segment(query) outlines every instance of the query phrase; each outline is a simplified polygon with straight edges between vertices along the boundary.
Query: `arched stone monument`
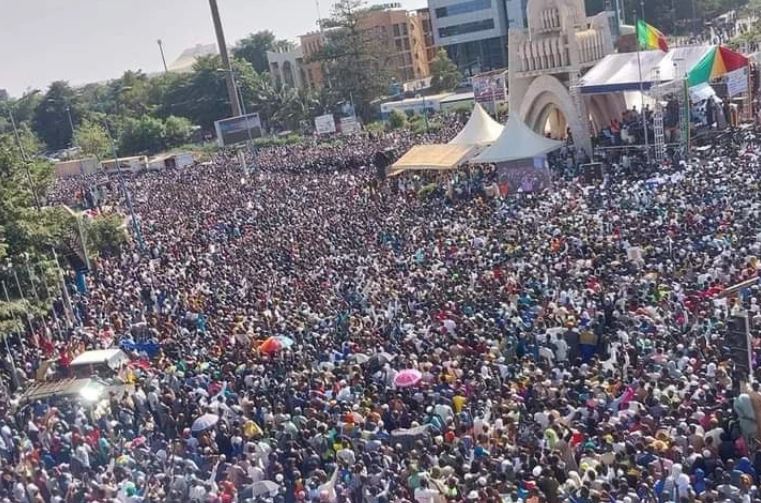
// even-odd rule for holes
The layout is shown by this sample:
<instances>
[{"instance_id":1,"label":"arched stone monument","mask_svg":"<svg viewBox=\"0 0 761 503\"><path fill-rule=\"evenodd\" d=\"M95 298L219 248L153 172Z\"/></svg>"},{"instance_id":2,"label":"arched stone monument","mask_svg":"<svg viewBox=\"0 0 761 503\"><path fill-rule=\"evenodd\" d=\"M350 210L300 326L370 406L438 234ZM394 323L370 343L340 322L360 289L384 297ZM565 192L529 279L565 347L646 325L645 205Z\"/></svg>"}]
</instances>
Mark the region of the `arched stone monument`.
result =
<instances>
[{"instance_id":1,"label":"arched stone monument","mask_svg":"<svg viewBox=\"0 0 761 503\"><path fill-rule=\"evenodd\" d=\"M610 28L611 17L609 12L603 12L591 17L586 17L583 0L529 0L527 6L528 28L510 29L508 47L509 71L509 103L511 113L518 113L521 119L537 133L543 133L548 125L553 136L564 136L566 127L570 130L575 143L591 155L590 114L594 127L603 127L614 116L606 117L609 112L619 107L620 103L609 103L609 99L598 99L588 107L575 87L580 77L606 55L613 52L613 39Z\"/></svg>"}]
</instances>

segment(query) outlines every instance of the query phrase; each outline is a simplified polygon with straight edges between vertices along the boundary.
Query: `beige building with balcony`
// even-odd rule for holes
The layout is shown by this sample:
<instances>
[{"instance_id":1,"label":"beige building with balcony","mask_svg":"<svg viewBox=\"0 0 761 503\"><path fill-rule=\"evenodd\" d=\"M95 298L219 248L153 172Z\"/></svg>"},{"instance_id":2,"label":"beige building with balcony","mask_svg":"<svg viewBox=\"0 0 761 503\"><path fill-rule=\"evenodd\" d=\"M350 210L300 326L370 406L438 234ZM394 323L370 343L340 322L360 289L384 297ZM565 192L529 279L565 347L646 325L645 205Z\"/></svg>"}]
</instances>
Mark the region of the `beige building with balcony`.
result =
<instances>
[{"instance_id":1,"label":"beige building with balcony","mask_svg":"<svg viewBox=\"0 0 761 503\"><path fill-rule=\"evenodd\" d=\"M392 8L386 9L369 10L360 17L359 28L371 42L377 43L388 50L388 65L397 81L402 82L424 79L430 75L430 60L435 54L430 20L427 9L412 11ZM314 59L324 47L327 32L316 31L299 36L304 81L309 88L318 89L329 84L329 79L322 64Z\"/></svg>"},{"instance_id":2,"label":"beige building with balcony","mask_svg":"<svg viewBox=\"0 0 761 503\"><path fill-rule=\"evenodd\" d=\"M322 50L325 40L323 32L316 31L307 33L299 37L303 60L303 68L305 73L306 83L310 89L319 89L326 85L325 75L322 64L314 59L318 53Z\"/></svg>"},{"instance_id":3,"label":"beige building with balcony","mask_svg":"<svg viewBox=\"0 0 761 503\"><path fill-rule=\"evenodd\" d=\"M430 75L430 71L424 27L421 17L414 11L410 12L400 9L384 9L382 10L370 10L360 18L359 27L376 41L389 49L389 56L391 60L391 68L397 80L403 82L425 78Z\"/></svg>"}]
</instances>

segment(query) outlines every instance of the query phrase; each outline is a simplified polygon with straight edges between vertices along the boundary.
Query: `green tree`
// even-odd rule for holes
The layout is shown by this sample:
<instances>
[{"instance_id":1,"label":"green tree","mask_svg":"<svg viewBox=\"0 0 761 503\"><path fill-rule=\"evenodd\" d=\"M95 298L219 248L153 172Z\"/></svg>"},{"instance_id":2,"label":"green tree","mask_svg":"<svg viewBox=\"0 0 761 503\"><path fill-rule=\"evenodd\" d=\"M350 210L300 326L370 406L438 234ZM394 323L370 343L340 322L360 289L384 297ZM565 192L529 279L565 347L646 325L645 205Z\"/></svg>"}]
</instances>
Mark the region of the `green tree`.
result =
<instances>
[{"instance_id":1,"label":"green tree","mask_svg":"<svg viewBox=\"0 0 761 503\"><path fill-rule=\"evenodd\" d=\"M128 237L123 218L116 214L106 214L90 220L85 220L84 232L88 243L88 249L91 253L96 252L100 254L113 256L119 254L128 241Z\"/></svg>"},{"instance_id":2,"label":"green tree","mask_svg":"<svg viewBox=\"0 0 761 503\"><path fill-rule=\"evenodd\" d=\"M450 60L445 49L440 48L433 59L430 64L431 74L431 86L435 91L440 92L451 91L455 89L460 81L461 75L457 68L456 64Z\"/></svg>"},{"instance_id":3,"label":"green tree","mask_svg":"<svg viewBox=\"0 0 761 503\"><path fill-rule=\"evenodd\" d=\"M151 113L156 105L150 98L151 84L151 79L141 71L134 71L128 70L121 77L110 82L108 86L111 97L111 102L112 108L109 113L127 117L140 117L147 113Z\"/></svg>"},{"instance_id":4,"label":"green tree","mask_svg":"<svg viewBox=\"0 0 761 503\"><path fill-rule=\"evenodd\" d=\"M81 149L82 153L96 157L99 161L108 155L111 147L108 135L104 127L98 123L84 120L75 131L74 138L74 143Z\"/></svg>"},{"instance_id":5,"label":"green tree","mask_svg":"<svg viewBox=\"0 0 761 503\"><path fill-rule=\"evenodd\" d=\"M57 81L52 83L42 98L34 112L33 123L34 130L43 142L51 149L62 149L71 145L72 133L69 123L67 108L70 112L75 126L79 121L81 114L76 94L66 81Z\"/></svg>"},{"instance_id":6,"label":"green tree","mask_svg":"<svg viewBox=\"0 0 761 503\"><path fill-rule=\"evenodd\" d=\"M27 93L18 99L14 99L7 95L4 99L0 99L0 134L12 132L12 124L8 112L12 110L17 127L23 127L31 123L36 107L40 104L41 97L38 89Z\"/></svg>"},{"instance_id":7,"label":"green tree","mask_svg":"<svg viewBox=\"0 0 761 503\"><path fill-rule=\"evenodd\" d=\"M169 148L182 145L190 141L193 131L193 125L187 118L174 116L170 116L164 121L165 131L165 146Z\"/></svg>"},{"instance_id":8,"label":"green tree","mask_svg":"<svg viewBox=\"0 0 761 503\"><path fill-rule=\"evenodd\" d=\"M275 42L275 36L269 29L250 34L246 37L240 40L232 52L235 57L248 61L253 67L256 72L261 73L267 72L269 69L266 52L273 50Z\"/></svg>"},{"instance_id":9,"label":"green tree","mask_svg":"<svg viewBox=\"0 0 761 503\"><path fill-rule=\"evenodd\" d=\"M367 120L372 114L371 102L386 92L391 81L390 69L394 65L393 57L388 48L387 41L376 31L361 28L361 19L365 12L364 8L365 4L364 0L339 0L333 5L332 17L324 22L323 26L330 29L325 31L326 43L314 59L323 63L330 77L331 84L338 96L347 102L351 101L355 104L358 114Z\"/></svg>"},{"instance_id":10,"label":"green tree","mask_svg":"<svg viewBox=\"0 0 761 503\"><path fill-rule=\"evenodd\" d=\"M163 122L159 119L148 115L144 115L138 119L130 118L126 120L123 128L120 132L119 141L119 153L123 155L152 154L159 152L163 149L166 130Z\"/></svg>"},{"instance_id":11,"label":"green tree","mask_svg":"<svg viewBox=\"0 0 761 503\"><path fill-rule=\"evenodd\" d=\"M277 51L286 52L293 50L296 46L292 41L283 39L275 41L272 45L272 49Z\"/></svg>"},{"instance_id":12,"label":"green tree","mask_svg":"<svg viewBox=\"0 0 761 503\"><path fill-rule=\"evenodd\" d=\"M389 115L388 122L390 128L395 129L400 129L406 127L408 120L406 114L397 110L392 110Z\"/></svg>"},{"instance_id":13,"label":"green tree","mask_svg":"<svg viewBox=\"0 0 761 503\"><path fill-rule=\"evenodd\" d=\"M200 58L196 61L193 72L186 77L175 81L168 85L162 99L164 103L161 108L161 115L172 115L184 117L208 131L212 130L214 121L231 116L231 112L225 79L226 74L219 56L215 55ZM232 63L236 76L236 80L248 109L255 99L261 78L247 61L234 59Z\"/></svg>"},{"instance_id":14,"label":"green tree","mask_svg":"<svg viewBox=\"0 0 761 503\"><path fill-rule=\"evenodd\" d=\"M35 194L41 198L44 192L52 181L52 164L37 157L32 145L38 144L31 132L24 128L20 131L23 142L27 148L28 162L22 158L15 139L11 134L0 135L0 262L10 262L14 264L24 264L28 258L33 264L51 258L52 247L59 247L66 229L59 225L61 221L57 209L44 207L37 210ZM0 330L7 327L9 311L29 307L18 304L11 306L0 300ZM19 276L23 287L28 285L28 278L23 274ZM11 287L11 297L20 297ZM8 276L2 279L10 285Z\"/></svg>"}]
</instances>

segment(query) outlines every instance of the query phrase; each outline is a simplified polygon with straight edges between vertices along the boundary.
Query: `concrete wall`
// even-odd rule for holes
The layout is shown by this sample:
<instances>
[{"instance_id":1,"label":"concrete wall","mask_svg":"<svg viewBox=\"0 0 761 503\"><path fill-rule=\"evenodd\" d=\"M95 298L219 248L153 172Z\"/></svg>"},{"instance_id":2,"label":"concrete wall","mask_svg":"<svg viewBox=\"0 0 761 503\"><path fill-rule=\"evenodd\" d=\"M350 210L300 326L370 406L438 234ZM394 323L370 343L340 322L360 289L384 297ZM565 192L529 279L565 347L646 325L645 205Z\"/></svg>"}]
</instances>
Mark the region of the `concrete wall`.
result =
<instances>
[{"instance_id":1,"label":"concrete wall","mask_svg":"<svg viewBox=\"0 0 761 503\"><path fill-rule=\"evenodd\" d=\"M82 175L89 175L97 172L100 168L100 164L96 158L86 158L88 159L83 159L59 162L55 164L54 169L55 176L59 178L64 178Z\"/></svg>"}]
</instances>

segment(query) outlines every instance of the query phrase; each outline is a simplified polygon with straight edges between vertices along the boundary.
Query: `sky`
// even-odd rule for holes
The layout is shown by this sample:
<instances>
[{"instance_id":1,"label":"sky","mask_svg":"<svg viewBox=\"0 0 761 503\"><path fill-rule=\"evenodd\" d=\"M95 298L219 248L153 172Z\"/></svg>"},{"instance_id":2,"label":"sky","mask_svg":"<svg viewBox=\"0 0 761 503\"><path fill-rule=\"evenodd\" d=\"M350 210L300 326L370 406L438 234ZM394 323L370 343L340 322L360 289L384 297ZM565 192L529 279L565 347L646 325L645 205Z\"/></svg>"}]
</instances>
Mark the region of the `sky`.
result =
<instances>
[{"instance_id":1,"label":"sky","mask_svg":"<svg viewBox=\"0 0 761 503\"><path fill-rule=\"evenodd\" d=\"M44 89L54 80L67 80L74 86L118 77L126 70L142 70L147 73L162 71L162 64L157 40L162 39L168 65L178 57L182 51L197 44L215 43L215 39L208 0L0 0L0 88L17 97L29 89ZM317 7L315 0L217 0L228 46L251 32L269 29L279 38L295 39L299 34L316 29ZM397 0L403 8L412 9L426 6L426 0ZM332 0L319 0L320 14L325 17L330 11ZM388 0L368 2L374 5Z\"/></svg>"}]
</instances>

